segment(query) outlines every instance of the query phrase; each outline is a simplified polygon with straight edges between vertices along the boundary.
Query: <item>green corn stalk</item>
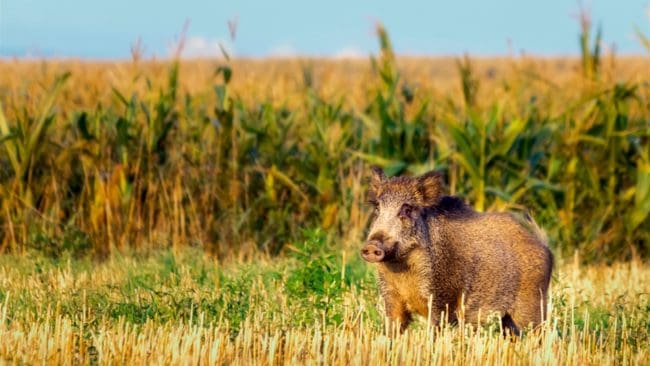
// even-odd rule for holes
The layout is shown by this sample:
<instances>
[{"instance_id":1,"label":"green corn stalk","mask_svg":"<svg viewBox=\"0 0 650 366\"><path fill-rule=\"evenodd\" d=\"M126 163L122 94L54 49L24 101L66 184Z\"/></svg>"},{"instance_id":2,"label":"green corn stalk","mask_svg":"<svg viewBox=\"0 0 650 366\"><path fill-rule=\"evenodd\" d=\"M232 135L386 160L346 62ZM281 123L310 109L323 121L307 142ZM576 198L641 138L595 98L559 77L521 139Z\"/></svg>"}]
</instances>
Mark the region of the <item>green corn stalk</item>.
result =
<instances>
[{"instance_id":1,"label":"green corn stalk","mask_svg":"<svg viewBox=\"0 0 650 366\"><path fill-rule=\"evenodd\" d=\"M375 90L374 97L360 118L362 123L366 129L364 147L367 152L381 158L373 160L384 162L391 162L382 166L389 175L415 170L432 157L432 148L429 134L431 129L427 117L428 103L424 103L418 108L413 105L415 91L401 79L392 45L385 29L381 25L376 28L380 44L380 53L378 58L371 58L373 68L379 77L379 87ZM412 107L416 112L409 118L407 113ZM361 158L365 154L356 154Z\"/></svg>"},{"instance_id":2,"label":"green corn stalk","mask_svg":"<svg viewBox=\"0 0 650 366\"><path fill-rule=\"evenodd\" d=\"M635 28L635 32L639 41L648 52L650 52L650 38L649 38L641 32L641 30L637 28Z\"/></svg>"},{"instance_id":3,"label":"green corn stalk","mask_svg":"<svg viewBox=\"0 0 650 366\"><path fill-rule=\"evenodd\" d=\"M590 44L591 40L591 21L590 16L584 8L580 10L579 18L581 30L579 36L579 42L581 53L583 75L589 79L597 79L599 76L601 57L602 29L600 24L592 45Z\"/></svg>"},{"instance_id":4,"label":"green corn stalk","mask_svg":"<svg viewBox=\"0 0 650 366\"><path fill-rule=\"evenodd\" d=\"M58 96L66 81L69 77L71 73L64 73L56 79L41 107L41 111L39 116L33 124L26 120L18 120L15 127L10 126L3 113L1 103L0 107L0 141L4 146L17 179L22 181L26 180L29 175L30 168L36 163L48 137L48 131L54 119L51 111Z\"/></svg>"},{"instance_id":5,"label":"green corn stalk","mask_svg":"<svg viewBox=\"0 0 650 366\"><path fill-rule=\"evenodd\" d=\"M456 63L458 71L460 75L461 81L461 86L463 97L466 107L470 108L474 108L476 105L479 86L479 80L475 77L474 73L469 56L466 54L462 61L457 59Z\"/></svg>"},{"instance_id":6,"label":"green corn stalk","mask_svg":"<svg viewBox=\"0 0 650 366\"><path fill-rule=\"evenodd\" d=\"M646 231L648 228L647 219L650 214L650 160L639 160L637 166L636 184L634 190L634 199L633 206L629 213L629 220L626 220L626 228L629 233L631 233L644 223L646 223Z\"/></svg>"},{"instance_id":7,"label":"green corn stalk","mask_svg":"<svg viewBox=\"0 0 650 366\"><path fill-rule=\"evenodd\" d=\"M451 149L449 156L452 162L460 168L471 184L471 189L475 207L482 212L487 206L487 193L496 193L504 199L512 199L521 196L523 191L512 197L513 193L526 182L527 177L510 187L511 192L507 193L501 189L504 179L518 179L522 177L511 173L504 178L505 171L497 177L489 174L497 166L510 164L513 159L509 157L509 152L528 124L526 120L522 119L503 120L503 111L501 107L495 105L487 117L483 117L471 111L463 124L452 119L444 120L442 126L443 139L451 142L452 146L444 149ZM515 161L519 165L524 163Z\"/></svg>"},{"instance_id":8,"label":"green corn stalk","mask_svg":"<svg viewBox=\"0 0 650 366\"><path fill-rule=\"evenodd\" d=\"M15 198L4 202L1 208L7 216L13 215L17 212L22 212L16 222L23 222L28 211L33 209L34 195L32 185L39 183L31 181L33 169L41 163L41 159L50 138L49 132L55 116L51 113L56 100L70 74L66 73L58 76L46 96L40 109L39 116L34 120L28 117L17 120L13 127L7 120L0 103L0 143L6 152L13 172L13 185L5 192ZM23 243L27 236L27 229L24 224L21 230L14 235L19 238L12 241L12 246L15 251L17 245ZM6 220L13 220L8 216Z\"/></svg>"},{"instance_id":9,"label":"green corn stalk","mask_svg":"<svg viewBox=\"0 0 650 366\"><path fill-rule=\"evenodd\" d=\"M147 120L147 150L150 156L156 156L158 165L166 162L168 153L167 148L167 142L169 134L176 123L177 117L175 107L178 87L179 67L179 61L175 60L169 69L167 86L159 91L159 95L153 107L155 111L155 115L151 116L150 109L146 104L142 103L142 108Z\"/></svg>"}]
</instances>

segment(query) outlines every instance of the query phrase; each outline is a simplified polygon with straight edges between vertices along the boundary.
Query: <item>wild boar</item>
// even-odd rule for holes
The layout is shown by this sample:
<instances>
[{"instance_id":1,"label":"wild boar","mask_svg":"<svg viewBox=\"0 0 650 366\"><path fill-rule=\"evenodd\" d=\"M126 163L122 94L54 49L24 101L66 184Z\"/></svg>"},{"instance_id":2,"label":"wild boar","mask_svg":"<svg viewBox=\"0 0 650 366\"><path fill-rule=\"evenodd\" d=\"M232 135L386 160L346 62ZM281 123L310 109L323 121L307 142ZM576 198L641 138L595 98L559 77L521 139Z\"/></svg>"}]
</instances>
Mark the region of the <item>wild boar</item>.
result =
<instances>
[{"instance_id":1,"label":"wild boar","mask_svg":"<svg viewBox=\"0 0 650 366\"><path fill-rule=\"evenodd\" d=\"M373 168L367 198L376 211L366 242L361 251L362 258L377 265L380 291L385 302L386 315L403 332L412 320L413 315L429 316L432 324L437 324L443 311L451 323L457 322L460 314L464 314L464 321L475 322L495 312L500 315L503 328L516 335L526 326L539 324L545 317L547 293L553 265L553 256L546 243L545 235L530 217L526 226L509 213L478 213L457 197L443 195L442 175L436 172L430 172L419 177L402 176L387 178L379 168Z\"/></svg>"}]
</instances>

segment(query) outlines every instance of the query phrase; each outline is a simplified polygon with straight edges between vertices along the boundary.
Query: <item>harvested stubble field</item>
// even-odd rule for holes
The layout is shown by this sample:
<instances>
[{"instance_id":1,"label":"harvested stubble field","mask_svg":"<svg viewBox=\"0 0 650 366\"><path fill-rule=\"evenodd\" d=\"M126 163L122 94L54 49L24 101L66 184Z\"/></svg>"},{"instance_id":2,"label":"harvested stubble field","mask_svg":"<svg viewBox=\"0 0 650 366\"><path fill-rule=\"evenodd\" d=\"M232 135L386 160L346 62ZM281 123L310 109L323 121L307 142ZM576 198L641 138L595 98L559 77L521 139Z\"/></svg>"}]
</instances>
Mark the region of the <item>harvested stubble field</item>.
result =
<instances>
[{"instance_id":1,"label":"harvested stubble field","mask_svg":"<svg viewBox=\"0 0 650 366\"><path fill-rule=\"evenodd\" d=\"M650 364L650 219L650 58L602 55L584 28L581 59L531 57L436 59L395 57L385 31L379 28L380 52L369 60L232 60L166 61L142 60L136 48L131 62L108 62L0 60L0 271L0 363L27 364L405 364ZM551 286L550 317L541 329L514 342L502 338L497 320L480 327L471 324L428 326L420 322L400 336L383 335L383 305L376 288L373 269L357 255L372 213L364 198L369 165L380 165L387 174L419 174L432 169L444 172L449 192L463 197L478 210L530 211L546 231L558 262Z\"/></svg>"},{"instance_id":2,"label":"harvested stubble field","mask_svg":"<svg viewBox=\"0 0 650 366\"><path fill-rule=\"evenodd\" d=\"M576 260L560 264L552 284L549 322L539 332L528 334L515 342L502 338L497 321L478 328L471 324L430 328L421 320L401 336L389 337L382 332L382 305L374 283L374 273L356 257L344 264L343 257L317 254L305 258L298 254L286 259L259 258L252 263L219 262L197 250L186 250L176 255L168 252L140 258L116 256L101 264L67 259L56 261L41 258L7 257L1 259L0 359L15 364L238 364L242 365L305 364L345 365L350 364L439 365L458 364L522 364L559 365L648 364L650 360L650 268L636 260L625 264L583 266Z\"/></svg>"}]
</instances>

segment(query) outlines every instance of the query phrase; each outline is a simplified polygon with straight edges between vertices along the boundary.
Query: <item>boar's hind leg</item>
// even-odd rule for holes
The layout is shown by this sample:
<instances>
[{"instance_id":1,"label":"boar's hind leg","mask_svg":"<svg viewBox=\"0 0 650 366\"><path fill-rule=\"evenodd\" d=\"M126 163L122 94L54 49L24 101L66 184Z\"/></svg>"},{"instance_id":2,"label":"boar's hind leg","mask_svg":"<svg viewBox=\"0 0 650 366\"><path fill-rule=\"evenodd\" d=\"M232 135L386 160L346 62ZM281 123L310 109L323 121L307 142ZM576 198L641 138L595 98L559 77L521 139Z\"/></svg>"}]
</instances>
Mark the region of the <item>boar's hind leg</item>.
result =
<instances>
[{"instance_id":1,"label":"boar's hind leg","mask_svg":"<svg viewBox=\"0 0 650 366\"><path fill-rule=\"evenodd\" d=\"M512 336L516 336L516 337L520 336L520 331L510 315L510 314L506 313L502 318L501 321L502 323L503 335L507 337L508 333Z\"/></svg>"},{"instance_id":2,"label":"boar's hind leg","mask_svg":"<svg viewBox=\"0 0 650 366\"><path fill-rule=\"evenodd\" d=\"M542 312L545 307L545 301L543 301L543 297L539 290L531 287L529 291L520 291L517 298L512 315L512 319L519 328L522 329L532 325L532 326L536 326L542 322L543 318L543 314Z\"/></svg>"}]
</instances>

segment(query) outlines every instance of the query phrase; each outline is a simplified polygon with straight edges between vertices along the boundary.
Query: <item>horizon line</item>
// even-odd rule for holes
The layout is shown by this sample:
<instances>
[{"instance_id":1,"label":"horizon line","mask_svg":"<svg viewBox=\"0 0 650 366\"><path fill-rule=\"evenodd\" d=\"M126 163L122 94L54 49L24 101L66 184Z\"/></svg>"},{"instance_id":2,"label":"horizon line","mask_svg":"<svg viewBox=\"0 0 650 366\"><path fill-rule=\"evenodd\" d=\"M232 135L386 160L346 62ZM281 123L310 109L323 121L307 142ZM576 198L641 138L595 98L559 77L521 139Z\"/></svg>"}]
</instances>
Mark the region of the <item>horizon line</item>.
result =
<instances>
[{"instance_id":1,"label":"horizon line","mask_svg":"<svg viewBox=\"0 0 650 366\"><path fill-rule=\"evenodd\" d=\"M374 53L370 52L366 54L348 55L299 53L284 55L271 54L263 55L230 55L226 57L222 55L195 56L193 55L185 56L165 55L161 56L156 54L140 57L138 61L172 61L177 60L188 61L243 61L290 60L312 60L335 61L360 61L379 56L379 52ZM456 52L448 53L419 53L395 52L395 57L407 59L454 59L466 56L477 59L488 59L505 58L509 59L522 58L553 59L581 59L580 52L564 53L538 53L522 50L518 52L488 53ZM123 57L108 57L53 55L10 55L0 53L0 61L72 61L87 62L124 62L133 61L133 56ZM650 57L650 52L610 52L602 53L603 57L644 58Z\"/></svg>"}]
</instances>

